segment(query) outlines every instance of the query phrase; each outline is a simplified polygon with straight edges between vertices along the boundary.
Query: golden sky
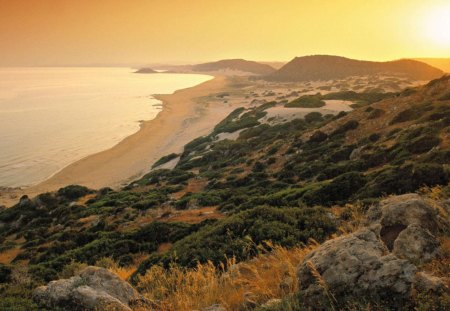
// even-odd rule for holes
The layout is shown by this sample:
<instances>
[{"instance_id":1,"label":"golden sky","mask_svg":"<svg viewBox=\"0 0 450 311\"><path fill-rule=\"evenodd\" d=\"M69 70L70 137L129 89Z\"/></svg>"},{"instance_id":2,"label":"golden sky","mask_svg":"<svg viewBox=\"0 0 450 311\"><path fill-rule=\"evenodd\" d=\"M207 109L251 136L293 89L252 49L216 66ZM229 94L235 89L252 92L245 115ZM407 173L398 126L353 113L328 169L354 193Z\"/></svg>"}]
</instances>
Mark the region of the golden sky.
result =
<instances>
[{"instance_id":1,"label":"golden sky","mask_svg":"<svg viewBox=\"0 0 450 311\"><path fill-rule=\"evenodd\" d=\"M278 0L274 1L264 0L0 0L0 66L80 65L121 63L125 64L174 62L181 63L215 60L225 58L240 58L271 61L287 61L296 56L315 54L331 54L370 60L387 60L408 57L450 57L450 24L446 21L450 15L449 0Z\"/></svg>"}]
</instances>

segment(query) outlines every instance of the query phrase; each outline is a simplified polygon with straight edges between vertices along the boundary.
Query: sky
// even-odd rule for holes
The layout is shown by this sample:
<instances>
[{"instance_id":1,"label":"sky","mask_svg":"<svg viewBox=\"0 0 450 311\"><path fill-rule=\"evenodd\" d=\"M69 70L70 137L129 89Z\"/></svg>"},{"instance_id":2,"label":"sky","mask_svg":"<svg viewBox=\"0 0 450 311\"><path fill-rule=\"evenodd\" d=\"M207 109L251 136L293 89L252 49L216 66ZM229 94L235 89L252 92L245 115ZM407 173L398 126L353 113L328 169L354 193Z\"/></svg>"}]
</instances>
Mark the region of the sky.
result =
<instances>
[{"instance_id":1,"label":"sky","mask_svg":"<svg viewBox=\"0 0 450 311\"><path fill-rule=\"evenodd\" d=\"M450 5L448 0L278 0L274 1L264 0L0 0L0 66L68 66L130 64L191 63L230 58L242 58L260 61L288 61L296 56L319 54L329 54L369 60L389 60L413 57L450 57Z\"/></svg>"}]
</instances>

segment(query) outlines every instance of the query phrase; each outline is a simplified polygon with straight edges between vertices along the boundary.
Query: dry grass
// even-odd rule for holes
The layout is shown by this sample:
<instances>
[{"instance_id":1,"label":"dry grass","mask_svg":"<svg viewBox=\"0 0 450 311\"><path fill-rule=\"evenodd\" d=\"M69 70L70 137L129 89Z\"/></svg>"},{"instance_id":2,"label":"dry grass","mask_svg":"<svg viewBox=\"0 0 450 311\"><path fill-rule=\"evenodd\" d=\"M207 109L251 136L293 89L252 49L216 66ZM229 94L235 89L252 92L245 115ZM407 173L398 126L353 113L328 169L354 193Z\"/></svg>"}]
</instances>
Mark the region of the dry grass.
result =
<instances>
[{"instance_id":1,"label":"dry grass","mask_svg":"<svg viewBox=\"0 0 450 311\"><path fill-rule=\"evenodd\" d=\"M450 237L448 236L441 236L440 239L440 255L436 258L423 266L423 270L435 276L447 278L447 281L450 282ZM447 285L450 286L450 284Z\"/></svg>"},{"instance_id":2,"label":"dry grass","mask_svg":"<svg viewBox=\"0 0 450 311\"><path fill-rule=\"evenodd\" d=\"M220 219L225 217L225 215L219 212L216 207L205 207L196 209L188 210L171 210L169 215L167 217L157 220L161 221L172 222L180 222L192 224L201 222L207 219Z\"/></svg>"},{"instance_id":3,"label":"dry grass","mask_svg":"<svg viewBox=\"0 0 450 311\"><path fill-rule=\"evenodd\" d=\"M342 222L338 228L337 233L330 238L334 238L340 235L346 235L354 232L361 228L365 223L367 219L364 211L364 207L359 203L352 204L347 204L343 207L335 206L330 209L336 218L340 219L345 212L348 216L346 221Z\"/></svg>"},{"instance_id":4,"label":"dry grass","mask_svg":"<svg viewBox=\"0 0 450 311\"><path fill-rule=\"evenodd\" d=\"M219 267L214 266L211 262L200 264L194 269L187 269L174 265L167 270L159 266L152 266L145 275L139 278L138 289L149 299L157 303L162 311L179 311L200 309L218 303L230 310L241 310L253 304L261 304L273 298L281 298L296 291L298 285L296 279L296 268L303 259L316 245L312 245L304 248L287 249L282 247L272 246L268 242L268 246L273 247L273 252L262 254L249 261L237 264L234 259L229 259L226 263Z\"/></svg>"},{"instance_id":5,"label":"dry grass","mask_svg":"<svg viewBox=\"0 0 450 311\"><path fill-rule=\"evenodd\" d=\"M0 253L0 263L3 264L9 264L23 251L19 248L15 247L4 251Z\"/></svg>"},{"instance_id":6,"label":"dry grass","mask_svg":"<svg viewBox=\"0 0 450 311\"><path fill-rule=\"evenodd\" d=\"M175 199L179 199L188 193L198 193L204 190L204 189L208 183L208 181L204 179L200 179L192 178L188 180L188 185L182 190L173 194L172 193L172 198Z\"/></svg>"},{"instance_id":7,"label":"dry grass","mask_svg":"<svg viewBox=\"0 0 450 311\"><path fill-rule=\"evenodd\" d=\"M135 266L132 266L128 267L115 267L108 269L112 272L118 275L122 280L127 281L128 281L132 274L136 272L136 268Z\"/></svg>"}]
</instances>

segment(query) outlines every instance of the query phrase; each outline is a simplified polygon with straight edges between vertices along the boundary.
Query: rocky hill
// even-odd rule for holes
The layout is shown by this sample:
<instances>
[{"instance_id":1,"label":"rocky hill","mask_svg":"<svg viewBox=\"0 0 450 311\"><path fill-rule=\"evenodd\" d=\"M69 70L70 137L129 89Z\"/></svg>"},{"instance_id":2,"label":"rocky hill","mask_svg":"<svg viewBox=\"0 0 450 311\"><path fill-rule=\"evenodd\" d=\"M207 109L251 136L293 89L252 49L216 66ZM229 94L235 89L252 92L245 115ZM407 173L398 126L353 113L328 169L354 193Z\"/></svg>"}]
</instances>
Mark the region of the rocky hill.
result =
<instances>
[{"instance_id":1,"label":"rocky hill","mask_svg":"<svg viewBox=\"0 0 450 311\"><path fill-rule=\"evenodd\" d=\"M266 75L270 74L276 70L274 68L266 64L262 64L257 62L240 59L229 59L227 60L222 60L214 62L199 64L192 66L193 71L203 72L207 72L225 70L232 70L246 72L255 74L260 75Z\"/></svg>"},{"instance_id":2,"label":"rocky hill","mask_svg":"<svg viewBox=\"0 0 450 311\"><path fill-rule=\"evenodd\" d=\"M265 79L272 81L298 81L339 79L352 76L379 75L398 75L417 80L428 80L440 77L443 73L442 70L433 67L422 62L407 59L385 62L377 62L356 60L343 57L324 55L316 55L312 56L297 57L275 72L266 76Z\"/></svg>"},{"instance_id":3,"label":"rocky hill","mask_svg":"<svg viewBox=\"0 0 450 311\"><path fill-rule=\"evenodd\" d=\"M216 126L211 134L194 140L186 145L182 154L172 154L159 160L151 172L120 190L105 189L95 190L73 185L32 198L23 197L16 206L0 211L0 310L13 307L29 310L60 308L66 304L83 309L107 309L101 303L112 304L124 310L355 310L371 308L377 310L447 310L449 306L448 283L450 252L448 217L450 192L449 181L450 147L450 76L445 76L420 87L387 94L344 92L312 95L287 102L270 102L236 110ZM319 103L330 98L358 101L355 111L335 115L312 112L300 118L276 119L269 117L271 109L292 109L290 103ZM105 267L132 283L140 293L130 289L128 284L116 285L128 290L126 296L107 286L119 283L115 276L87 265Z\"/></svg>"}]
</instances>

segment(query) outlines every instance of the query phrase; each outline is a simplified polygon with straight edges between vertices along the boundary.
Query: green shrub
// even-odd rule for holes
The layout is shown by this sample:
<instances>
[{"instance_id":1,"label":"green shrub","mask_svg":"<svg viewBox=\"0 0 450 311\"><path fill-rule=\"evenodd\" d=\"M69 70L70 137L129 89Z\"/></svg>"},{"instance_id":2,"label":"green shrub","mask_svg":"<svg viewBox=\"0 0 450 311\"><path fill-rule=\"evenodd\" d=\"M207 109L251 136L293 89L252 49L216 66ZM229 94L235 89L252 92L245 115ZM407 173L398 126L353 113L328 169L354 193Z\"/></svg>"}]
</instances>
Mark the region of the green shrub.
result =
<instances>
[{"instance_id":1,"label":"green shrub","mask_svg":"<svg viewBox=\"0 0 450 311\"><path fill-rule=\"evenodd\" d=\"M88 194L92 193L93 191L84 186L76 185L70 185L65 187L58 190L57 195L61 196L70 200L75 200Z\"/></svg>"},{"instance_id":2,"label":"green shrub","mask_svg":"<svg viewBox=\"0 0 450 311\"><path fill-rule=\"evenodd\" d=\"M292 101L286 104L285 105L286 108L319 108L324 106L327 104L321 99L320 95L304 95L299 98Z\"/></svg>"},{"instance_id":3,"label":"green shrub","mask_svg":"<svg viewBox=\"0 0 450 311\"><path fill-rule=\"evenodd\" d=\"M448 175L443 166L443 165L431 163L418 163L399 166L387 167L380 171L371 174L367 177L369 181L365 187L359 192L358 197L361 198L378 197L387 194L399 194L413 192L423 186L445 185L449 180Z\"/></svg>"},{"instance_id":4,"label":"green shrub","mask_svg":"<svg viewBox=\"0 0 450 311\"><path fill-rule=\"evenodd\" d=\"M380 117L384 114L384 110L376 108L377 109L373 109L369 114L367 118L370 119L375 119Z\"/></svg>"},{"instance_id":5,"label":"green shrub","mask_svg":"<svg viewBox=\"0 0 450 311\"><path fill-rule=\"evenodd\" d=\"M406 149L410 152L414 154L418 154L426 152L439 145L440 141L439 137L432 135L427 135L421 136L413 140L407 144Z\"/></svg>"},{"instance_id":6,"label":"green shrub","mask_svg":"<svg viewBox=\"0 0 450 311\"><path fill-rule=\"evenodd\" d=\"M301 200L309 205L324 205L329 206L335 204L344 203L345 200L347 200L365 185L366 181L365 177L361 173L357 172L349 172L341 175L334 179L330 182L322 185L317 189L314 189L305 193Z\"/></svg>"},{"instance_id":7,"label":"green shrub","mask_svg":"<svg viewBox=\"0 0 450 311\"><path fill-rule=\"evenodd\" d=\"M359 125L359 122L355 120L350 120L345 123L337 128L331 135L333 136L343 134L347 132L348 131L356 129Z\"/></svg>"},{"instance_id":8,"label":"green shrub","mask_svg":"<svg viewBox=\"0 0 450 311\"><path fill-rule=\"evenodd\" d=\"M160 159L153 164L152 168L159 166L171 161L172 160L178 157L179 155L175 153L171 153L171 154L161 157Z\"/></svg>"},{"instance_id":9,"label":"green shrub","mask_svg":"<svg viewBox=\"0 0 450 311\"><path fill-rule=\"evenodd\" d=\"M311 123L323 121L323 118L321 113L319 112L311 112L307 114L306 114L304 118L306 122Z\"/></svg>"},{"instance_id":10,"label":"green shrub","mask_svg":"<svg viewBox=\"0 0 450 311\"><path fill-rule=\"evenodd\" d=\"M5 265L0 263L0 283L5 283L10 281L11 272L11 268Z\"/></svg>"},{"instance_id":11,"label":"green shrub","mask_svg":"<svg viewBox=\"0 0 450 311\"><path fill-rule=\"evenodd\" d=\"M322 241L336 230L336 226L323 209L317 208L313 209L261 207L258 207L238 213L227 218L205 226L198 231L175 243L169 253L159 257L151 256L148 261L144 262L139 269L139 273L144 273L149 266L158 262L168 264L174 260L183 266L195 267L198 262L205 262L210 260L215 264L219 264L229 258L235 256L237 260L243 260L256 254L258 250L258 245L270 240L275 244L289 247L305 243L311 238Z\"/></svg>"},{"instance_id":12,"label":"green shrub","mask_svg":"<svg viewBox=\"0 0 450 311\"><path fill-rule=\"evenodd\" d=\"M315 132L314 132L308 141L318 143L325 141L328 137L328 135L323 132L319 130Z\"/></svg>"}]
</instances>

